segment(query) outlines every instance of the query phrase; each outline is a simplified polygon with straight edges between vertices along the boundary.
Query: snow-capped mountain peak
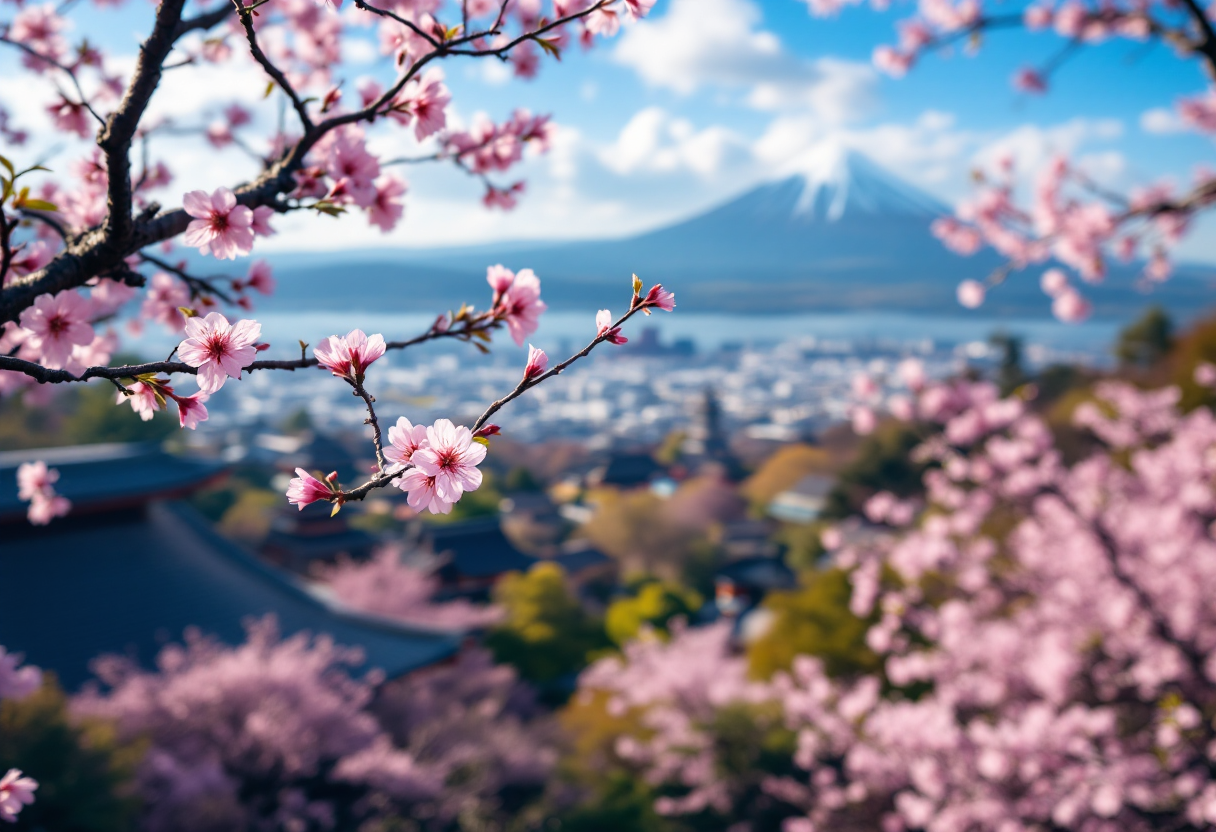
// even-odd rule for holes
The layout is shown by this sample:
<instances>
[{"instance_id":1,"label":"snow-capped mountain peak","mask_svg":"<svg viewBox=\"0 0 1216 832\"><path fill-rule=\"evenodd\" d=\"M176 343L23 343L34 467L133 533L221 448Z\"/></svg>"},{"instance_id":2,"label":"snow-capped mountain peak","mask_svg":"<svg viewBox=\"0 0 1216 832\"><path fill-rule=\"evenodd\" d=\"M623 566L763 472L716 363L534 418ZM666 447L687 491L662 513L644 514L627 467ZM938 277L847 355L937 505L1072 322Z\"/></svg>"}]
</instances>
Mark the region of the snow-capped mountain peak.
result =
<instances>
[{"instance_id":1,"label":"snow-capped mountain peak","mask_svg":"<svg viewBox=\"0 0 1216 832\"><path fill-rule=\"evenodd\" d=\"M791 209L794 215L803 221L832 222L851 216L895 216L933 218L947 212L945 207L927 194L897 177L860 152L837 143L825 143L813 147L798 156L785 167L781 185L789 185L800 181L800 191Z\"/></svg>"}]
</instances>

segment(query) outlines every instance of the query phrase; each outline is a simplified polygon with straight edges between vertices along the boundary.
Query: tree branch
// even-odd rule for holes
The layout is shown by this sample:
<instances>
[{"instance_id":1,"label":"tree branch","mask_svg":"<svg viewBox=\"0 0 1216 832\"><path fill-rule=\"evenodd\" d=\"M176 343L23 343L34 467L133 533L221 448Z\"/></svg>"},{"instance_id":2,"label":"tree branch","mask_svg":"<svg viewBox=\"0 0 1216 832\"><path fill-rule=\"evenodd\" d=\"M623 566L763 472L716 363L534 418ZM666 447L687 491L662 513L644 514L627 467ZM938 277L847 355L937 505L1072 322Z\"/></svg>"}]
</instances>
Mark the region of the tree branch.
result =
<instances>
[{"instance_id":1,"label":"tree branch","mask_svg":"<svg viewBox=\"0 0 1216 832\"><path fill-rule=\"evenodd\" d=\"M305 104L282 71L269 60L258 43L252 19L253 11L241 5L239 0L232 0L245 33L253 58L283 91L289 98L302 124L306 134L313 130L314 126Z\"/></svg>"},{"instance_id":2,"label":"tree branch","mask_svg":"<svg viewBox=\"0 0 1216 832\"><path fill-rule=\"evenodd\" d=\"M473 424L471 430L475 432L485 425L489 418L504 406L520 396L529 389L562 372L576 361L587 356L596 346L606 340L607 332L603 335L598 335L584 348L542 374L531 378L524 377L512 392L492 403ZM643 305L637 304L610 326L609 331L622 325L638 312L644 309Z\"/></svg>"},{"instance_id":3,"label":"tree branch","mask_svg":"<svg viewBox=\"0 0 1216 832\"><path fill-rule=\"evenodd\" d=\"M12 356L0 356L0 369L24 374L41 383L80 383L96 378L112 380L147 374L196 374L198 369L182 362L165 361L115 367L90 367L78 376L67 371L48 368L34 362ZM479 332L484 332L497 327L499 323L491 313L484 313L457 326L443 331L434 328L414 338L386 343L386 350L400 350L430 341L446 338L469 341ZM319 366L317 359L303 356L299 359L285 360L259 360L241 369L247 371L270 370L284 370L291 371Z\"/></svg>"}]
</instances>

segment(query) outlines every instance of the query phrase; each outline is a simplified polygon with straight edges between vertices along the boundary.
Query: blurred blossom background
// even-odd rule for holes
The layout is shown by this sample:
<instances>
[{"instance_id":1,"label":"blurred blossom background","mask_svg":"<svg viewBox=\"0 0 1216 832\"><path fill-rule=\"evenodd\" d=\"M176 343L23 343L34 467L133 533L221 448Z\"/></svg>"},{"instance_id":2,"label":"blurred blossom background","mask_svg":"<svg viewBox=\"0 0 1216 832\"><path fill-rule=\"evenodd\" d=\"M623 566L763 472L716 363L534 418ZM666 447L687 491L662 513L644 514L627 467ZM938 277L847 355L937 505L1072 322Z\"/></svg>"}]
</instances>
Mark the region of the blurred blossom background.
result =
<instances>
[{"instance_id":1,"label":"blurred blossom background","mask_svg":"<svg viewBox=\"0 0 1216 832\"><path fill-rule=\"evenodd\" d=\"M392 487L344 505L291 505L301 471L354 485L378 470L365 411L331 372L249 373L212 395L195 430L127 406L111 384L40 385L0 370L0 775L0 829L58 832L696 832L904 832L1200 830L1216 825L1216 241L1213 231L1216 38L1206 11L1192 3L762 0L660 0L589 50L572 41L519 59L446 62L446 133L367 128L366 149L380 159L463 158L451 142L497 123L531 134L515 160L518 188L446 165L400 164L401 184L362 221L323 210L282 213L256 249L275 291L255 301L266 358L288 360L350 329L403 339L500 303L492 264L536 272L547 309L527 338L441 339L380 358L366 370L383 426L467 425L518 383L533 344L555 365L596 335L595 310L628 311L632 275L676 292L677 309L632 317L622 335L496 414L477 488L435 514ZM264 82L236 24L218 41L194 32L149 105L153 154L173 161L164 204L256 177L263 165L243 137L274 132L289 103ZM18 43L63 38L79 56L96 47L120 80L131 73L156 9L142 0L67 0L57 6L0 3L0 155L77 173L94 148L45 107L64 79L33 71ZM265 10L348 27L312 65L315 104L395 74L402 48L355 5L269 0ZM169 276L155 309L110 311L103 321L124 337L110 364L161 360L183 339ZM186 271L242 276L248 268L182 248L162 254ZM398 13L461 19L461 4L397 0ZM535 21L576 5L511 1L509 14ZM33 8L70 20L62 32L29 33Z\"/></svg>"}]
</instances>

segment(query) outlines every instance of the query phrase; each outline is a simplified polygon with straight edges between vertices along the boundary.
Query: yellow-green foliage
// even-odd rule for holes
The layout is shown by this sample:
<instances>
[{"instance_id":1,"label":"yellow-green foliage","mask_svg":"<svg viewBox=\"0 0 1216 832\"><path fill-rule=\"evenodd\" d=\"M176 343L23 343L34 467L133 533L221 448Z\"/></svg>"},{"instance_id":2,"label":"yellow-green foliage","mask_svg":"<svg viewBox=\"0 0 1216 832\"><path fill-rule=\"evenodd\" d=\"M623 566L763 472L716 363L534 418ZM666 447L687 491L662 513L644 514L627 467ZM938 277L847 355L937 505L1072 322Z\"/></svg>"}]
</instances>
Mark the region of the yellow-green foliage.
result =
<instances>
[{"instance_id":1,"label":"yellow-green foliage","mask_svg":"<svg viewBox=\"0 0 1216 832\"><path fill-rule=\"evenodd\" d=\"M828 674L837 675L877 669L878 659L864 643L869 623L853 614L849 608L851 589L846 572L838 569L804 573L801 587L794 591L769 593L763 605L774 613L773 626L749 647L748 656L751 669L756 677L767 678L777 671L789 669L797 655L811 655L823 659Z\"/></svg>"},{"instance_id":2,"label":"yellow-green foliage","mask_svg":"<svg viewBox=\"0 0 1216 832\"><path fill-rule=\"evenodd\" d=\"M670 499L665 500L649 491L619 492L603 488L592 496L596 507L595 515L582 529L582 534L599 548L616 559L625 571L652 573L671 580L681 579L703 556L703 548L696 545L704 539L703 531L684 524L672 516Z\"/></svg>"},{"instance_id":3,"label":"yellow-green foliage","mask_svg":"<svg viewBox=\"0 0 1216 832\"><path fill-rule=\"evenodd\" d=\"M66 697L49 677L41 690L21 701L7 700L0 703L0 772L16 767L39 782L35 803L23 809L15 825L5 824L5 831L46 830L50 832L130 832L138 805L131 795L130 781L143 751L139 746L119 744L111 726L101 722L74 723L68 715Z\"/></svg>"},{"instance_id":4,"label":"yellow-green foliage","mask_svg":"<svg viewBox=\"0 0 1216 832\"><path fill-rule=\"evenodd\" d=\"M914 427L902 422L885 422L862 441L855 458L839 472L836 486L830 494L823 512L823 517L838 518L861 513L866 499L880 491L889 491L906 498L923 492L922 476L925 467L912 459L912 452L923 440Z\"/></svg>"},{"instance_id":5,"label":"yellow-green foliage","mask_svg":"<svg viewBox=\"0 0 1216 832\"><path fill-rule=\"evenodd\" d=\"M1200 385L1193 380L1196 366L1202 363L1216 363L1216 318L1197 323L1185 335L1178 339L1170 357L1172 376L1171 381L1180 387L1182 394L1180 405L1183 409L1189 411L1201 406L1216 406L1216 392L1212 388Z\"/></svg>"},{"instance_id":6,"label":"yellow-green foliage","mask_svg":"<svg viewBox=\"0 0 1216 832\"><path fill-rule=\"evenodd\" d=\"M669 620L677 616L690 617L704 604L701 595L695 591L669 581L656 581L643 584L635 596L616 600L608 608L605 618L605 627L608 636L615 644L622 645L635 637L644 624L664 632Z\"/></svg>"},{"instance_id":7,"label":"yellow-green foliage","mask_svg":"<svg viewBox=\"0 0 1216 832\"><path fill-rule=\"evenodd\" d=\"M238 494L235 502L225 511L219 525L220 531L228 537L249 542L261 541L269 532L274 515L285 505L285 499L282 494L267 490L251 488Z\"/></svg>"},{"instance_id":8,"label":"yellow-green foliage","mask_svg":"<svg viewBox=\"0 0 1216 832\"><path fill-rule=\"evenodd\" d=\"M833 466L831 455L823 449L804 444L793 444L784 446L767 459L754 474L743 483L740 491L753 505L766 506L778 494L794 485L805 476L812 473L831 473Z\"/></svg>"},{"instance_id":9,"label":"yellow-green foliage","mask_svg":"<svg viewBox=\"0 0 1216 832\"><path fill-rule=\"evenodd\" d=\"M594 653L610 646L601 623L588 615L567 587L564 571L557 564L542 562L535 565L526 573L512 573L501 579L495 589L495 601L505 609L505 621L487 636L486 643L498 662L514 665L524 678L539 682L548 682L582 669Z\"/></svg>"}]
</instances>

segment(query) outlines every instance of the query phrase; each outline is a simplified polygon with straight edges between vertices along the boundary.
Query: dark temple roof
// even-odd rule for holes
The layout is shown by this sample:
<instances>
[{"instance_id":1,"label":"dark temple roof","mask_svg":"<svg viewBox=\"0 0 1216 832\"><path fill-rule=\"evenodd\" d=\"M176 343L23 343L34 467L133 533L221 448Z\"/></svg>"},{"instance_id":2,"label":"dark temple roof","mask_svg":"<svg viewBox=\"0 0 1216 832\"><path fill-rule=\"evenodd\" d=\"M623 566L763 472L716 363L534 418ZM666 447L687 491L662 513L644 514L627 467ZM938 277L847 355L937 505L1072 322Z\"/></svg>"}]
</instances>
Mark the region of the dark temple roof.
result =
<instances>
[{"instance_id":1,"label":"dark temple roof","mask_svg":"<svg viewBox=\"0 0 1216 832\"><path fill-rule=\"evenodd\" d=\"M21 463L40 459L61 473L55 486L56 491L71 500L75 515L141 504L150 499L182 495L223 474L225 466L215 462L174 456L151 444L135 443L131 444L104 444L6 452L0 453L0 519L14 519L25 513L28 506L17 499L16 470Z\"/></svg>"},{"instance_id":2,"label":"dark temple roof","mask_svg":"<svg viewBox=\"0 0 1216 832\"><path fill-rule=\"evenodd\" d=\"M32 527L16 514L0 527L0 643L34 664L55 672L68 690L75 689L90 677L89 662L102 653L125 653L148 667L163 644L181 640L188 626L232 644L244 641L246 620L274 614L284 636L304 630L331 635L338 644L364 648L367 667L380 667L390 678L447 658L460 646L455 636L363 616L327 606L284 573L266 565L215 533L208 522L186 503L152 501L159 488L168 493L183 493L199 486L221 468L212 464L179 459L147 446L95 446L0 455L0 506L24 512L24 505L16 502L15 473L16 462L37 457L60 470L59 490L74 502L72 513L44 527Z\"/></svg>"},{"instance_id":3,"label":"dark temple roof","mask_svg":"<svg viewBox=\"0 0 1216 832\"><path fill-rule=\"evenodd\" d=\"M508 571L527 571L537 560L519 550L504 536L498 517L493 517L445 525L428 526L423 530L420 542L445 562L447 568L462 576L472 578L492 577Z\"/></svg>"}]
</instances>

